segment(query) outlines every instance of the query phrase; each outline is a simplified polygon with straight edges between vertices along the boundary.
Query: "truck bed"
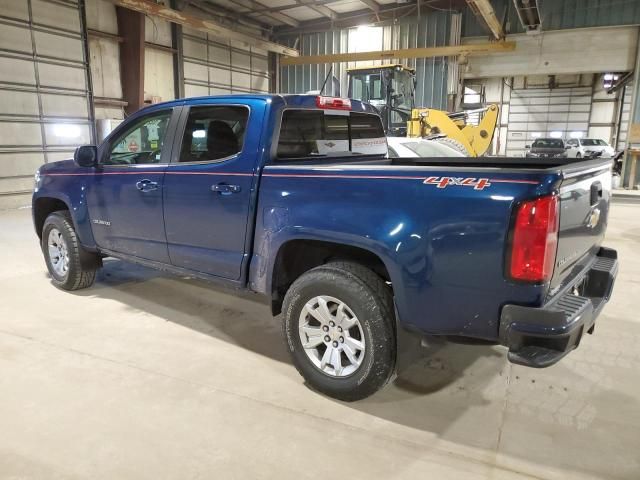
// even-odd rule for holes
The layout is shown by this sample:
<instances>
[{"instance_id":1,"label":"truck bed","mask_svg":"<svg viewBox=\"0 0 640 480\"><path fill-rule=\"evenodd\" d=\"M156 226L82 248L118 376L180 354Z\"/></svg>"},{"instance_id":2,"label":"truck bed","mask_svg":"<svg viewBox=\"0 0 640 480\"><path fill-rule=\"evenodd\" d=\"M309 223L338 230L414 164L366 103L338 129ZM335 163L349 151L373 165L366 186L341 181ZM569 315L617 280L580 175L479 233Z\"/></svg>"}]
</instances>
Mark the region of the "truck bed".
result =
<instances>
[{"instance_id":1,"label":"truck bed","mask_svg":"<svg viewBox=\"0 0 640 480\"><path fill-rule=\"evenodd\" d=\"M599 165L607 162L611 162L611 159L584 160L580 158L540 158L518 157L437 157L433 158L400 158L390 159L390 165L407 166L415 165L424 166L455 166L475 168L506 168L513 169L518 168L535 170L554 169L568 166L581 168L590 163L594 165Z\"/></svg>"},{"instance_id":2,"label":"truck bed","mask_svg":"<svg viewBox=\"0 0 640 480\"><path fill-rule=\"evenodd\" d=\"M597 167L612 162L611 158L586 160L581 158L540 158L518 157L432 157L410 158L379 158L368 156L353 156L321 157L314 158L287 159L286 161L279 160L277 165L332 166L337 164L344 165L364 166L369 165L395 167L453 167L474 169L478 168L487 169L508 169L529 170L537 172L544 170L551 172L560 169L564 171L574 171L584 169L590 166Z\"/></svg>"}]
</instances>

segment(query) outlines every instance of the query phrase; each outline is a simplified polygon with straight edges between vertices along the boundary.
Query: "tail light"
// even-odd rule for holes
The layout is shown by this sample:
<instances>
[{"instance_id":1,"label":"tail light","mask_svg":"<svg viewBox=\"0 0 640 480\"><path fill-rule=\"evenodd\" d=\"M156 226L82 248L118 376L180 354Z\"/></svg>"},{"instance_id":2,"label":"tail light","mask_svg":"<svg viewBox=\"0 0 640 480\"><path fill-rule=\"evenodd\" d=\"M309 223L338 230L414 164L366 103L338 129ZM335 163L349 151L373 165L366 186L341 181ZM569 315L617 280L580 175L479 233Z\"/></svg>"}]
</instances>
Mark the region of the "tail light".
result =
<instances>
[{"instance_id":1,"label":"tail light","mask_svg":"<svg viewBox=\"0 0 640 480\"><path fill-rule=\"evenodd\" d=\"M316 99L316 106L319 108L326 109L351 110L351 104L350 99L347 99L334 97L318 96Z\"/></svg>"},{"instance_id":2,"label":"tail light","mask_svg":"<svg viewBox=\"0 0 640 480\"><path fill-rule=\"evenodd\" d=\"M559 218L558 199L557 195L552 195L525 202L519 205L516 215L512 238L509 271L510 277L516 280L539 283L548 281L553 273L558 241Z\"/></svg>"}]
</instances>

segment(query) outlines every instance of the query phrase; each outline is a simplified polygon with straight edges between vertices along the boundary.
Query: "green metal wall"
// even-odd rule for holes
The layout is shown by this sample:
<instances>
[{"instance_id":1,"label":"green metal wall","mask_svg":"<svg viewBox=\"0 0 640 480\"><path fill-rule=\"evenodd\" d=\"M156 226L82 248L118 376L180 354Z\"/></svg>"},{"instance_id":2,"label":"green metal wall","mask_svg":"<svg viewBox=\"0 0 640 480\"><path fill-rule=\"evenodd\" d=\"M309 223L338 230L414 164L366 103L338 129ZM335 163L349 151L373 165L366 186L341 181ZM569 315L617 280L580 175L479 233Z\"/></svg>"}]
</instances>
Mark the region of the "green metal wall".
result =
<instances>
[{"instance_id":1,"label":"green metal wall","mask_svg":"<svg viewBox=\"0 0 640 480\"><path fill-rule=\"evenodd\" d=\"M407 20L383 27L383 50L410 48L444 46L450 43L452 16L450 12L432 12L414 20ZM417 82L416 95L416 104L445 110L447 106L447 86L449 61L447 57L413 59L394 59L383 63L402 63L416 69ZM280 93L302 93L313 90L319 90L332 66L332 73L340 82L340 94L347 95L346 68L354 65L342 63L293 66L281 67L280 78ZM349 28L318 33L312 33L278 39L282 43L299 48L302 55L312 55L336 53L345 53L349 51ZM329 95L339 94L330 80L323 91Z\"/></svg>"}]
</instances>

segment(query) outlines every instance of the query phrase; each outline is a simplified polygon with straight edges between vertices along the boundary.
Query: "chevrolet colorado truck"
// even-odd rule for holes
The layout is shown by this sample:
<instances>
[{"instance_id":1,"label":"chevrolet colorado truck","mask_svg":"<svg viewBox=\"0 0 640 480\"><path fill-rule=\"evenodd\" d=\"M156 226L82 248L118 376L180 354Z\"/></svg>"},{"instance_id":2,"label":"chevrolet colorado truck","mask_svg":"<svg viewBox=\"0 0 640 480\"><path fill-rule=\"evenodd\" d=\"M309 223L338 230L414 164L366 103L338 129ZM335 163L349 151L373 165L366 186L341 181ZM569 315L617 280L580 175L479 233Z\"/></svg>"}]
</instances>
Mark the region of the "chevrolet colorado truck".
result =
<instances>
[{"instance_id":1,"label":"chevrolet colorado truck","mask_svg":"<svg viewBox=\"0 0 640 480\"><path fill-rule=\"evenodd\" d=\"M284 337L295 366L313 389L349 402L366 397L384 386L395 373L400 329L461 341L490 342L507 347L509 361L533 367L549 366L577 347L610 297L618 266L616 251L602 246L607 224L611 182L610 161L543 158L388 158L383 127L372 107L354 100L304 95L241 95L185 99L149 106L126 119L100 146L79 146L73 159L45 164L36 172L32 216L53 285L70 291L91 286L104 257L113 257L181 275L195 276L265 296L275 316L282 313Z\"/></svg>"}]
</instances>

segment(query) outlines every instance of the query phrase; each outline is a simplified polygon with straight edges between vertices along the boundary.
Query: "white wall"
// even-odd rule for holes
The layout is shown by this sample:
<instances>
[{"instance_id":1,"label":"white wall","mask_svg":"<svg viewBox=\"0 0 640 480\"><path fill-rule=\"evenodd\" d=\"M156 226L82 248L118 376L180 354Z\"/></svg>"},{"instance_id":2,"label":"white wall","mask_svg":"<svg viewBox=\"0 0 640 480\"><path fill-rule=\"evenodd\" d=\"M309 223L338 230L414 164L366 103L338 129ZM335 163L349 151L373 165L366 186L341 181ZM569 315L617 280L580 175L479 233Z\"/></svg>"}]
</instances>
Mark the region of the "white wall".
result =
<instances>
[{"instance_id":1,"label":"white wall","mask_svg":"<svg viewBox=\"0 0 640 480\"><path fill-rule=\"evenodd\" d=\"M534 72L538 75L591 73L604 72L630 71L634 70L639 27L609 27L551 31L535 35L511 35L506 39L517 43L515 51L487 55L469 56L467 66L461 67L463 78L477 78L523 76L529 75ZM462 43L486 43L486 38L465 38Z\"/></svg>"},{"instance_id":2,"label":"white wall","mask_svg":"<svg viewBox=\"0 0 640 480\"><path fill-rule=\"evenodd\" d=\"M175 95L173 56L171 52L156 49L147 45L145 48L145 77L144 81L145 101L155 100L166 101L174 99ZM145 41L150 43L167 47L172 47L171 28L171 24L166 21L150 17L145 17Z\"/></svg>"},{"instance_id":3,"label":"white wall","mask_svg":"<svg viewBox=\"0 0 640 480\"><path fill-rule=\"evenodd\" d=\"M268 52L252 47L248 47L240 42L228 41L208 36L204 33L184 27L183 40L184 60L185 96L193 96L256 92L257 93L267 93L269 88L268 57Z\"/></svg>"}]
</instances>

